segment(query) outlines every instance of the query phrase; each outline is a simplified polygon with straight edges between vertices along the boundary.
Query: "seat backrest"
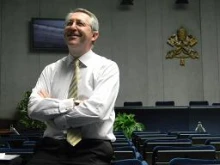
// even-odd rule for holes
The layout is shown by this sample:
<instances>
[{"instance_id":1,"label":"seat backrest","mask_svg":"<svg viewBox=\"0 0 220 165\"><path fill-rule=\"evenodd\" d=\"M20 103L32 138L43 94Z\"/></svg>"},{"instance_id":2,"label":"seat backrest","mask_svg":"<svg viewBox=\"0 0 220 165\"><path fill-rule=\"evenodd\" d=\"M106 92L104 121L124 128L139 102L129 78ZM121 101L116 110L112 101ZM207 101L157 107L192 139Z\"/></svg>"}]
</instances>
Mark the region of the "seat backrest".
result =
<instances>
[{"instance_id":1,"label":"seat backrest","mask_svg":"<svg viewBox=\"0 0 220 165\"><path fill-rule=\"evenodd\" d=\"M172 159L169 163L169 165L202 165L202 164L206 165L211 164L220 165L220 160L216 160L204 159L199 159L183 158L176 158Z\"/></svg>"},{"instance_id":2,"label":"seat backrest","mask_svg":"<svg viewBox=\"0 0 220 165\"><path fill-rule=\"evenodd\" d=\"M206 159L215 159L215 147L211 145L202 145L204 146L199 146L181 147L163 146L158 146L154 148L152 158L152 165L167 164L171 161L171 159L179 157L182 158L192 158L197 159L201 158Z\"/></svg>"},{"instance_id":3,"label":"seat backrest","mask_svg":"<svg viewBox=\"0 0 220 165\"><path fill-rule=\"evenodd\" d=\"M132 134L132 136L138 135L142 135L155 134L160 134L163 132L159 131L133 131Z\"/></svg>"},{"instance_id":4,"label":"seat backrest","mask_svg":"<svg viewBox=\"0 0 220 165\"><path fill-rule=\"evenodd\" d=\"M175 106L175 102L173 101L156 101L155 104L157 106Z\"/></svg>"},{"instance_id":5,"label":"seat backrest","mask_svg":"<svg viewBox=\"0 0 220 165\"><path fill-rule=\"evenodd\" d=\"M192 146L192 141L189 139L158 139L154 140L148 140L144 142L144 148L145 152L153 152L153 149L157 146L176 146L181 147L188 146Z\"/></svg>"},{"instance_id":6,"label":"seat backrest","mask_svg":"<svg viewBox=\"0 0 220 165\"><path fill-rule=\"evenodd\" d=\"M212 103L213 106L220 106L220 103Z\"/></svg>"},{"instance_id":7,"label":"seat backrest","mask_svg":"<svg viewBox=\"0 0 220 165\"><path fill-rule=\"evenodd\" d=\"M216 150L220 151L220 138L215 138L217 139L208 139L205 141L205 145L211 145L215 146Z\"/></svg>"},{"instance_id":8,"label":"seat backrest","mask_svg":"<svg viewBox=\"0 0 220 165\"><path fill-rule=\"evenodd\" d=\"M4 141L8 143L9 143L10 147L13 148L22 148L23 142L29 140L26 138L14 138L6 137L2 137L1 139L2 143Z\"/></svg>"},{"instance_id":9,"label":"seat backrest","mask_svg":"<svg viewBox=\"0 0 220 165\"><path fill-rule=\"evenodd\" d=\"M208 106L209 105L208 101L190 101L189 104L189 106Z\"/></svg>"},{"instance_id":10,"label":"seat backrest","mask_svg":"<svg viewBox=\"0 0 220 165\"><path fill-rule=\"evenodd\" d=\"M216 159L220 159L220 138L216 138L218 139L208 139L205 141L205 145L213 145L216 149Z\"/></svg>"},{"instance_id":11,"label":"seat backrest","mask_svg":"<svg viewBox=\"0 0 220 165\"><path fill-rule=\"evenodd\" d=\"M156 132L152 133L147 133L143 132L145 133L139 132L133 132L132 135L132 142L138 149L139 150L141 143L142 145L145 140L145 136L147 138L151 138L155 139L155 137L161 137L161 136L163 137L169 135L166 133L154 133Z\"/></svg>"},{"instance_id":12,"label":"seat backrest","mask_svg":"<svg viewBox=\"0 0 220 165\"><path fill-rule=\"evenodd\" d=\"M4 141L0 140L0 148L10 148L10 144L6 141L2 140Z\"/></svg>"},{"instance_id":13,"label":"seat backrest","mask_svg":"<svg viewBox=\"0 0 220 165\"><path fill-rule=\"evenodd\" d=\"M169 131L168 134L171 135L177 135L178 136L180 134L194 134L198 132L195 131Z\"/></svg>"},{"instance_id":14,"label":"seat backrest","mask_svg":"<svg viewBox=\"0 0 220 165\"><path fill-rule=\"evenodd\" d=\"M124 102L124 106L143 106L143 103L140 101L136 101L132 102Z\"/></svg>"},{"instance_id":15,"label":"seat backrest","mask_svg":"<svg viewBox=\"0 0 220 165\"><path fill-rule=\"evenodd\" d=\"M152 157L153 149L158 146L174 146L183 147L192 146L192 141L189 139L158 139L160 140L156 139L158 140L147 140L144 142L143 151L143 156L144 160L146 160L149 164L153 164L151 163L152 161Z\"/></svg>"},{"instance_id":16,"label":"seat backrest","mask_svg":"<svg viewBox=\"0 0 220 165\"><path fill-rule=\"evenodd\" d=\"M111 165L148 165L147 162L138 160L136 159L127 159L125 160L119 160L113 161L112 160Z\"/></svg>"},{"instance_id":17,"label":"seat backrest","mask_svg":"<svg viewBox=\"0 0 220 165\"><path fill-rule=\"evenodd\" d=\"M181 133L177 134L177 135L179 139L184 138L189 138L195 136L195 137L202 136L210 136L212 135L206 132L202 133L203 132L199 133L195 132L196 133L191 132L193 133Z\"/></svg>"},{"instance_id":18,"label":"seat backrest","mask_svg":"<svg viewBox=\"0 0 220 165\"><path fill-rule=\"evenodd\" d=\"M115 147L114 150L114 160L118 160L129 159L135 159L136 157L135 150L136 149L130 146L123 146L121 147Z\"/></svg>"},{"instance_id":19,"label":"seat backrest","mask_svg":"<svg viewBox=\"0 0 220 165\"><path fill-rule=\"evenodd\" d=\"M193 144L196 145L204 145L206 141L206 140L211 139L220 139L220 135L206 135L208 136L204 135L191 135L190 134L189 139L191 139Z\"/></svg>"},{"instance_id":20,"label":"seat backrest","mask_svg":"<svg viewBox=\"0 0 220 165\"><path fill-rule=\"evenodd\" d=\"M156 139L154 140L159 139L157 140L162 139L160 140L164 139L162 140L168 139L166 140L171 139L177 139L177 136L169 135L160 135L162 136L158 135L160 136L144 136L139 139L138 143L136 143L137 146L136 147L141 154L143 155L143 146L145 141L147 140L151 140Z\"/></svg>"}]
</instances>

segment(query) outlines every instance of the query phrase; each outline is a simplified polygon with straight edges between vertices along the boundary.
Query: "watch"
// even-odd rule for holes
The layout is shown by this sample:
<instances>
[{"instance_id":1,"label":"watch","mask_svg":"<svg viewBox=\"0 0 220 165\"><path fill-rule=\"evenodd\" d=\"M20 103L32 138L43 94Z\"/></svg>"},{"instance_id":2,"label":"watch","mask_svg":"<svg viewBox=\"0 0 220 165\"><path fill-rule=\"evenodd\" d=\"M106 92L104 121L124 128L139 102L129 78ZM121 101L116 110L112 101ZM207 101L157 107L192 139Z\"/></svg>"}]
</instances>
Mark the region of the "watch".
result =
<instances>
[{"instance_id":1,"label":"watch","mask_svg":"<svg viewBox=\"0 0 220 165\"><path fill-rule=\"evenodd\" d=\"M81 101L79 100L74 100L74 105L77 106L79 105Z\"/></svg>"}]
</instances>

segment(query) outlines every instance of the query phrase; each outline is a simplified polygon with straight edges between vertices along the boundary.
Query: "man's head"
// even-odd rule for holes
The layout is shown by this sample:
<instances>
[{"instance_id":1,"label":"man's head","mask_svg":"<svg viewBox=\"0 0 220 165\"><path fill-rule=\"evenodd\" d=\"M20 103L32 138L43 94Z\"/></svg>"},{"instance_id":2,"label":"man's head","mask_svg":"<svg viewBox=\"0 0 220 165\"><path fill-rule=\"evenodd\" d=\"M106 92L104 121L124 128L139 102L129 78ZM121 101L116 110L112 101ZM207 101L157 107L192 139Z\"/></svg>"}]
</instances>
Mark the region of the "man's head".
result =
<instances>
[{"instance_id":1,"label":"man's head","mask_svg":"<svg viewBox=\"0 0 220 165\"><path fill-rule=\"evenodd\" d=\"M99 35L99 24L98 20L94 14L89 11L85 9L79 8L77 8L66 16L65 24L64 35L66 42L71 54L73 55L80 56L90 50L97 39Z\"/></svg>"}]
</instances>

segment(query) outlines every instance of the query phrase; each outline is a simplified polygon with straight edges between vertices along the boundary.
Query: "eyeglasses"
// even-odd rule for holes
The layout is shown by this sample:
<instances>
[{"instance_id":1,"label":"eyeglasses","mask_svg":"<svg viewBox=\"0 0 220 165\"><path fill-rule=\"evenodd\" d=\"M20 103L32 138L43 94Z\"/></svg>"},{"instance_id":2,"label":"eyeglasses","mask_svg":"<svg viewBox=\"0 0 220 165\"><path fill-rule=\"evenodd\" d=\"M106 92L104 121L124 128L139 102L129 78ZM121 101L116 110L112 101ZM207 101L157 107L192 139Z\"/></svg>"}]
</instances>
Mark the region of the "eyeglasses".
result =
<instances>
[{"instance_id":1,"label":"eyeglasses","mask_svg":"<svg viewBox=\"0 0 220 165\"><path fill-rule=\"evenodd\" d=\"M88 26L91 27L92 30L92 28L91 25L90 25L86 23L81 20L74 20L76 21L72 20L70 20L66 22L65 25L66 26L73 26L74 23L76 25L74 26L80 27L84 27Z\"/></svg>"}]
</instances>

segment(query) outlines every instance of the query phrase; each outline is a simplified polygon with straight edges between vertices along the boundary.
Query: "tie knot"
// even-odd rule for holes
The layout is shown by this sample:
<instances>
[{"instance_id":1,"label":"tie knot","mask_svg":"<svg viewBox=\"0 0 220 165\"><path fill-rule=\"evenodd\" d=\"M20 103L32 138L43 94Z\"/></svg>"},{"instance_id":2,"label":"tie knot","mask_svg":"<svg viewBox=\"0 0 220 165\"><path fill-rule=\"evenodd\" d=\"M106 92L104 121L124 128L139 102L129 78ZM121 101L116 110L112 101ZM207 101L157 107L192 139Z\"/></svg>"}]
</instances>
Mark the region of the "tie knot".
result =
<instances>
[{"instance_id":1,"label":"tie knot","mask_svg":"<svg viewBox=\"0 0 220 165\"><path fill-rule=\"evenodd\" d=\"M76 59L74 59L74 65L77 67L79 67L79 62L80 62L78 58Z\"/></svg>"}]
</instances>

